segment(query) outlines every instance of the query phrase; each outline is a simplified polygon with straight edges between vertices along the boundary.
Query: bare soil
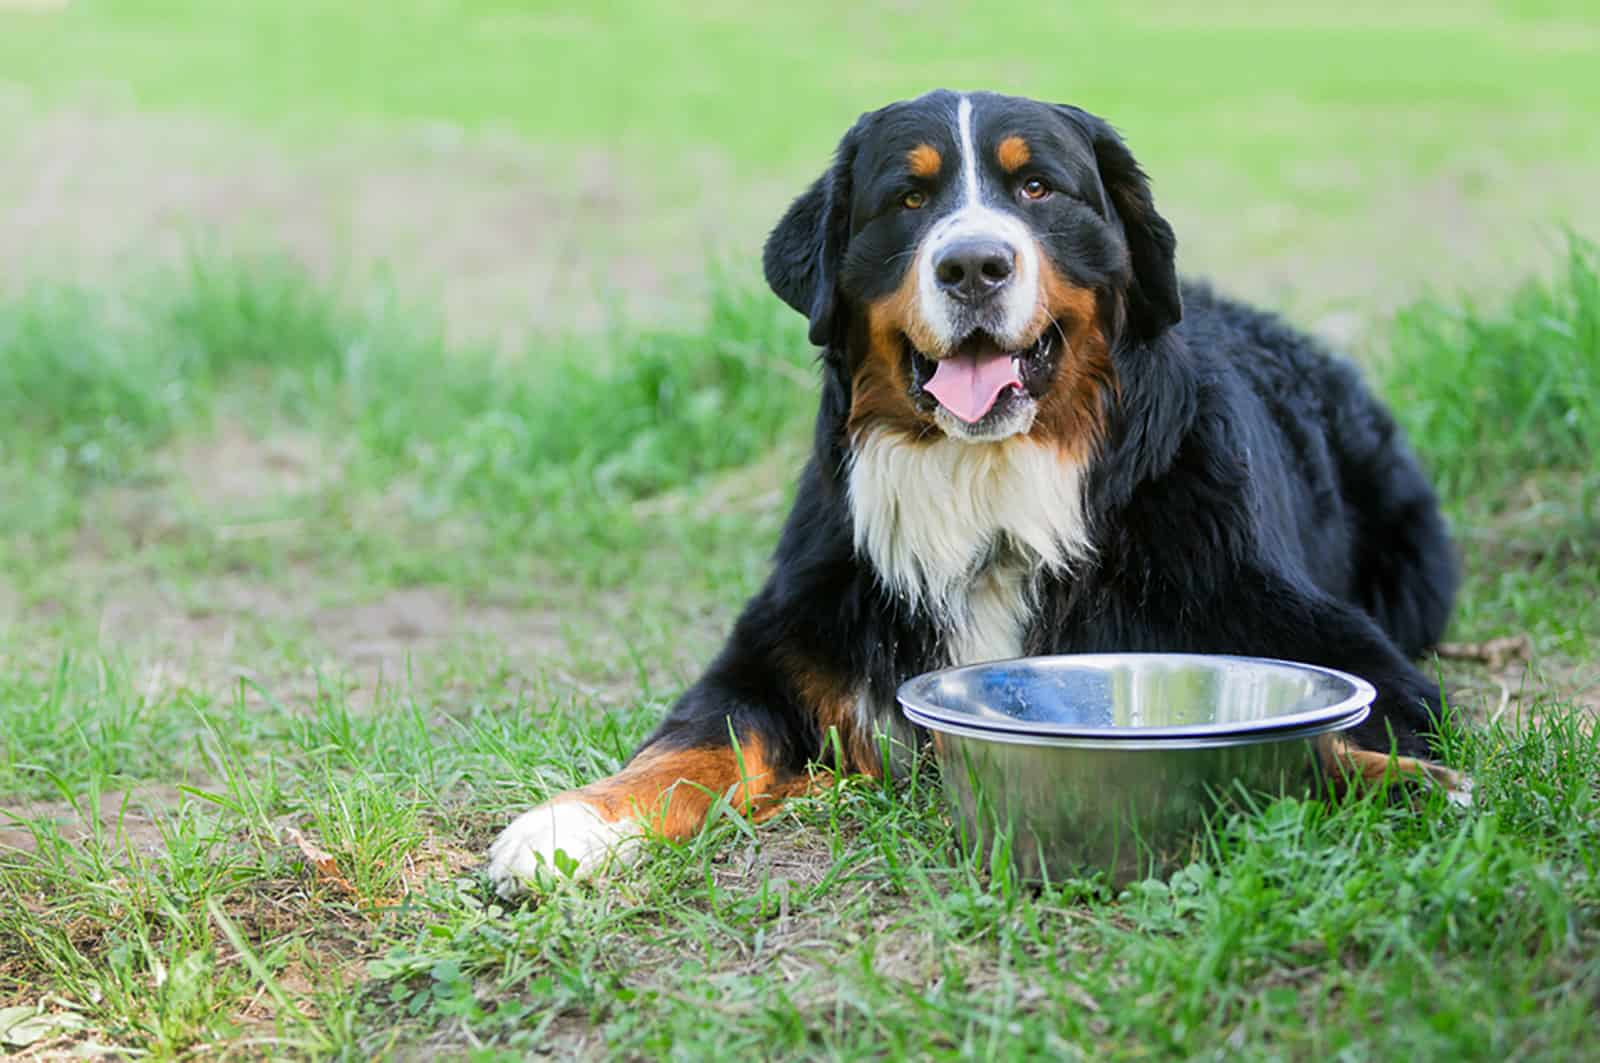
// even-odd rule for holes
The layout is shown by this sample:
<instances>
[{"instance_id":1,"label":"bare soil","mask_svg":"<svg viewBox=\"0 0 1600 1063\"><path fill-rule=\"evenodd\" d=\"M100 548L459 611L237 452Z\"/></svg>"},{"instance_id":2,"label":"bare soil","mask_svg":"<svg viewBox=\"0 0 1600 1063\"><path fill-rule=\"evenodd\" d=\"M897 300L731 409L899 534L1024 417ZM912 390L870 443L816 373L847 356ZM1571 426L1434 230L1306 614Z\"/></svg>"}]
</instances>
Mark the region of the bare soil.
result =
<instances>
[{"instance_id":1,"label":"bare soil","mask_svg":"<svg viewBox=\"0 0 1600 1063\"><path fill-rule=\"evenodd\" d=\"M0 287L40 277L102 284L122 272L138 275L196 253L285 253L329 279L386 280L418 305L441 309L452 337L513 347L532 335L601 328L621 315L673 320L694 306L707 246L727 198L714 180L680 190L627 180L629 161L602 149L539 149L512 137L470 136L449 128L353 135L336 143L298 143L204 118L136 114L112 102L37 113L25 99L0 95ZM697 244L692 271L672 261L683 246Z\"/></svg>"},{"instance_id":2,"label":"bare soil","mask_svg":"<svg viewBox=\"0 0 1600 1063\"><path fill-rule=\"evenodd\" d=\"M182 795L175 785L145 784L129 789L101 793L95 807L79 807L63 801L34 801L0 805L0 855L9 849L31 854L38 849L38 835L25 824L51 824L65 842L76 843L97 835L112 840L116 846L145 857L164 851L164 841L157 818L165 818L181 803Z\"/></svg>"},{"instance_id":3,"label":"bare soil","mask_svg":"<svg viewBox=\"0 0 1600 1063\"><path fill-rule=\"evenodd\" d=\"M316 142L197 117L139 114L113 98L43 111L21 95L0 95L0 286L46 276L94 283L200 252L285 252L326 278L384 280L418 305L442 309L451 336L514 348L531 336L599 330L622 317L671 323L697 318L706 263L721 259L754 275L764 232L814 173L751 173L709 150L697 148L671 160L630 156L626 147L540 147L510 135L470 134L448 126L355 131L336 143ZM1599 175L1592 166L1514 163L1487 151L1451 160L1420 179L1402 159L1350 159L1346 165L1283 163L1289 191L1272 198L1253 193L1220 161L1197 160L1157 177L1161 204L1180 234L1180 267L1233 292L1286 309L1339 343L1356 342L1370 325L1402 303L1435 291L1496 291L1548 260L1562 233L1547 219L1585 217ZM1306 206L1321 195L1375 188L1383 194L1356 216ZM1393 116L1398 137L1412 116Z\"/></svg>"}]
</instances>

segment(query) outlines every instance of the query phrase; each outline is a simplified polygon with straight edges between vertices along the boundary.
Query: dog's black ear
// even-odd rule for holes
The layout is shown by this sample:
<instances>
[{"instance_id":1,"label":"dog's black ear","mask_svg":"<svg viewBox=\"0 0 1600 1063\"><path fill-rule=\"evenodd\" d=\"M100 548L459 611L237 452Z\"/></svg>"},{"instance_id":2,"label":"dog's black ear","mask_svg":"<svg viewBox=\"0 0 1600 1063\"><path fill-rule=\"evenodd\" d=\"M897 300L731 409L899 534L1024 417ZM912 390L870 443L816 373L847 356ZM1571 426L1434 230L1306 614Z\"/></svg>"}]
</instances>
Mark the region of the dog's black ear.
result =
<instances>
[{"instance_id":1,"label":"dog's black ear","mask_svg":"<svg viewBox=\"0 0 1600 1063\"><path fill-rule=\"evenodd\" d=\"M1147 177L1117 132L1104 120L1078 108L1065 106L1061 109L1087 133L1093 146L1100 177L1114 211L1123 226L1131 256L1132 280L1128 297L1129 325L1139 339L1148 341L1179 322L1183 313L1175 260L1176 238L1170 225L1155 209Z\"/></svg>"},{"instance_id":2,"label":"dog's black ear","mask_svg":"<svg viewBox=\"0 0 1600 1063\"><path fill-rule=\"evenodd\" d=\"M838 273L848 239L852 168L862 121L858 121L839 143L831 167L796 199L766 240L763 260L765 276L770 287L784 302L808 318L810 342L818 346L829 346L834 334Z\"/></svg>"}]
</instances>

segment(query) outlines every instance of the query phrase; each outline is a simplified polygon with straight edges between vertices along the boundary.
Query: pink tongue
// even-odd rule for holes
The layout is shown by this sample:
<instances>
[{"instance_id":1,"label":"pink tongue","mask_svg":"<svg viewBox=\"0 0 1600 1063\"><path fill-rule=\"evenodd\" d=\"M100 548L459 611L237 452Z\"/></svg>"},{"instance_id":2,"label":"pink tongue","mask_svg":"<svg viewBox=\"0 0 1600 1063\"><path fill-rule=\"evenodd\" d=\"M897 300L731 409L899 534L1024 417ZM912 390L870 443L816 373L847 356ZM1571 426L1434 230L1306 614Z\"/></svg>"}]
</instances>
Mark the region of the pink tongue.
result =
<instances>
[{"instance_id":1,"label":"pink tongue","mask_svg":"<svg viewBox=\"0 0 1600 1063\"><path fill-rule=\"evenodd\" d=\"M992 354L951 356L937 362L936 371L924 386L945 408L967 423L977 423L990 410L1001 393L1008 386L1022 386L1011 355L999 352Z\"/></svg>"}]
</instances>

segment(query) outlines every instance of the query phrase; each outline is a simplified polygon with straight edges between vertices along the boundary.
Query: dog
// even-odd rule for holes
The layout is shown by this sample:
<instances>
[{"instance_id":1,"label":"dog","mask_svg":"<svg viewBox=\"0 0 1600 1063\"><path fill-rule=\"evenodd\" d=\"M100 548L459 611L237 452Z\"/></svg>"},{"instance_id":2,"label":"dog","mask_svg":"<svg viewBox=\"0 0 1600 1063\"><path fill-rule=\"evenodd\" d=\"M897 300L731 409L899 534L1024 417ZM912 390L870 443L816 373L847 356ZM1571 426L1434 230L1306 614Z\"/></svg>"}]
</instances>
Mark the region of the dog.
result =
<instances>
[{"instance_id":1,"label":"dog","mask_svg":"<svg viewBox=\"0 0 1600 1063\"><path fill-rule=\"evenodd\" d=\"M1108 122L1077 108L987 93L935 92L864 114L841 139L830 167L790 207L765 243L764 273L775 294L809 320L809 340L820 349L821 392L812 447L766 583L742 611L724 648L621 771L523 813L491 845L488 876L501 896L517 897L562 850L576 875L639 859L644 835L690 838L719 799L758 822L837 773L904 773L924 738L899 712L894 694L901 681L930 669L1029 654L1154 651L1236 654L1307 661L1364 676L1378 691L1370 718L1320 750L1327 767L1376 779L1391 773L1458 784L1457 776L1426 760L1441 711L1440 690L1411 661L1441 638L1458 584L1455 556L1435 495L1395 422L1351 366L1278 318L1177 278L1174 231L1156 209L1145 173Z\"/></svg>"}]
</instances>

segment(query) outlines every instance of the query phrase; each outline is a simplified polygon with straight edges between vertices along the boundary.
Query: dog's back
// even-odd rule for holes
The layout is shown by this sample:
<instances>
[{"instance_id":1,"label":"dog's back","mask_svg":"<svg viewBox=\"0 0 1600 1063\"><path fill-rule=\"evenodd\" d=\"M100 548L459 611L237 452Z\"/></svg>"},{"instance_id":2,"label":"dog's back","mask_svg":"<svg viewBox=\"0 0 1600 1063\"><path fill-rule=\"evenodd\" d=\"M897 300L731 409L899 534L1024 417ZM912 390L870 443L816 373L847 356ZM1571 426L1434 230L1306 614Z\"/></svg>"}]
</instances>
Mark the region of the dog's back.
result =
<instances>
[{"instance_id":1,"label":"dog's back","mask_svg":"<svg viewBox=\"0 0 1600 1063\"><path fill-rule=\"evenodd\" d=\"M1260 503L1274 510L1262 526L1297 530L1281 543L1324 591L1358 606L1372 616L1406 654L1413 657L1438 642L1447 623L1459 580L1453 550L1434 492L1391 414L1372 394L1357 368L1278 316L1218 295L1203 283L1184 284L1184 317L1176 331L1199 357L1215 361L1217 372L1235 374L1271 435L1255 437L1252 445L1277 448L1281 461L1250 460Z\"/></svg>"}]
</instances>

